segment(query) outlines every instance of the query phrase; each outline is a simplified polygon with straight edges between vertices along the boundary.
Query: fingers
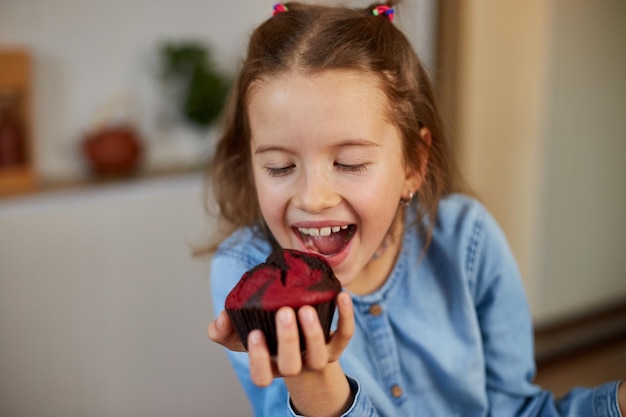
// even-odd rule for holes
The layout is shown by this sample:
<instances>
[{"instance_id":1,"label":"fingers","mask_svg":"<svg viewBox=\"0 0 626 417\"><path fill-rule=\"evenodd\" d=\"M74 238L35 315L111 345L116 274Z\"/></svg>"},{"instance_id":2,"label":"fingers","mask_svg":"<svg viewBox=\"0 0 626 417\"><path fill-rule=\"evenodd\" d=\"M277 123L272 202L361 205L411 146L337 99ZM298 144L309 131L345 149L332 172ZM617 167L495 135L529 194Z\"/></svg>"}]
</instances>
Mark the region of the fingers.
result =
<instances>
[{"instance_id":1,"label":"fingers","mask_svg":"<svg viewBox=\"0 0 626 417\"><path fill-rule=\"evenodd\" d=\"M263 333L259 330L253 330L248 337L248 353L250 364L250 375L253 383L258 386L263 387L270 385L272 382L274 377L274 373L268 348L267 347Z\"/></svg>"},{"instance_id":2,"label":"fingers","mask_svg":"<svg viewBox=\"0 0 626 417\"><path fill-rule=\"evenodd\" d=\"M248 342L248 351L250 359L250 371L253 382L259 386L266 386L271 383L272 379L277 376L295 376L306 370L320 370L328 364L328 353L324 333L314 308L310 306L303 306L296 314L292 308L282 308L277 312L276 319L278 350L275 358L271 358L262 332L258 331L251 332ZM300 342L298 320L306 342L306 352L304 359L300 349Z\"/></svg>"},{"instance_id":3,"label":"fingers","mask_svg":"<svg viewBox=\"0 0 626 417\"><path fill-rule=\"evenodd\" d=\"M244 351L245 349L239 337L234 328L230 319L225 311L222 311L214 321L210 323L207 330L208 336L211 340L233 351Z\"/></svg>"},{"instance_id":4,"label":"fingers","mask_svg":"<svg viewBox=\"0 0 626 417\"><path fill-rule=\"evenodd\" d=\"M304 335L306 343L306 352L304 358L304 367L308 370L320 370L325 367L328 363L337 361L349 342L354 332L354 313L351 299L349 293L343 292L337 296L338 315L339 316L337 329L331 337L328 343L326 343L323 330L314 309L309 306L304 306L298 311L298 315Z\"/></svg>"},{"instance_id":5,"label":"fingers","mask_svg":"<svg viewBox=\"0 0 626 417\"><path fill-rule=\"evenodd\" d=\"M278 348L276 361L279 373L284 376L289 376L296 375L302 371L302 359L300 351L300 346L298 329L295 312L292 308L284 307L278 310L276 317Z\"/></svg>"},{"instance_id":6,"label":"fingers","mask_svg":"<svg viewBox=\"0 0 626 417\"><path fill-rule=\"evenodd\" d=\"M338 324L337 329L327 343L315 309L310 306L302 306L297 313L291 308L285 306L277 312L276 319L278 346L278 352L275 358L271 357L263 333L259 330L251 331L248 338L248 352L250 363L250 373L252 381L255 385L262 387L267 386L278 376L295 376L304 371L320 371L331 362L337 361L354 333L354 313L350 296L344 291L337 296L338 318ZM210 339L234 351L241 351L245 350L227 314L223 311L208 327L208 334ZM300 349L300 341L298 323L303 334L306 346L306 352L303 356Z\"/></svg>"},{"instance_id":7,"label":"fingers","mask_svg":"<svg viewBox=\"0 0 626 417\"><path fill-rule=\"evenodd\" d=\"M351 299L349 294L345 292L341 292L337 297L338 315L338 320L337 329L331 337L328 348L329 356L329 362L333 362L339 359L339 357L347 345L354 332L354 312Z\"/></svg>"},{"instance_id":8,"label":"fingers","mask_svg":"<svg viewBox=\"0 0 626 417\"><path fill-rule=\"evenodd\" d=\"M320 370L328 364L328 350L326 347L326 342L324 332L320 323L316 312L314 308L310 306L304 306L298 310L298 316L306 342L305 364L307 369L314 370Z\"/></svg>"}]
</instances>

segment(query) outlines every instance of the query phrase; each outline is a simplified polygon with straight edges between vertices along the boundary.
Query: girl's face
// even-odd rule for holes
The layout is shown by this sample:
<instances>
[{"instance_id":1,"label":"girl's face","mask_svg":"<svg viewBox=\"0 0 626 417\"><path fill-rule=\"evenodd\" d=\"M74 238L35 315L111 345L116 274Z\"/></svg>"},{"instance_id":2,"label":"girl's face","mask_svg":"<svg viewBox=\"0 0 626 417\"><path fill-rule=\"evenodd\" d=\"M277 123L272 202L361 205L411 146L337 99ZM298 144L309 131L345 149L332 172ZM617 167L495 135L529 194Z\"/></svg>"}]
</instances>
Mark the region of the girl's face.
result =
<instances>
[{"instance_id":1,"label":"girl's face","mask_svg":"<svg viewBox=\"0 0 626 417\"><path fill-rule=\"evenodd\" d=\"M325 257L344 286L358 293L370 292L382 284L395 260L400 246L401 218L398 214L399 200L419 185L418 179L405 168L400 132L388 118L388 106L385 94L378 86L378 79L372 75L358 72L334 70L314 75L287 73L258 82L251 87L248 109L251 131L251 148L253 175L262 215L272 233L282 247L318 253ZM381 256L373 257L382 244L387 245ZM389 239L390 234L397 238Z\"/></svg>"}]
</instances>

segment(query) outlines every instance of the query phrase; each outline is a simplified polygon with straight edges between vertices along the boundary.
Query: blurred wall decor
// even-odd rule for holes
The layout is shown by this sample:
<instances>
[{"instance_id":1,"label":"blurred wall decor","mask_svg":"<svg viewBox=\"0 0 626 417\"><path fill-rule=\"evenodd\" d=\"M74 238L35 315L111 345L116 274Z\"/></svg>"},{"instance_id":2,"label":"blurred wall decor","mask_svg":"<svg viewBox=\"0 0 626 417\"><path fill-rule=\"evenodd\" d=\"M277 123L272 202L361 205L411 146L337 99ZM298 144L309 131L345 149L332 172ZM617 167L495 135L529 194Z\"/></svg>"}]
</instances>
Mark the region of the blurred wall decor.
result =
<instances>
[{"instance_id":1,"label":"blurred wall decor","mask_svg":"<svg viewBox=\"0 0 626 417\"><path fill-rule=\"evenodd\" d=\"M85 136L82 143L83 149L91 168L92 172L100 176L109 177L121 177L133 174L137 169L139 164L142 151L142 144L136 130L132 125L119 123L113 123L101 127L97 130Z\"/></svg>"},{"instance_id":2,"label":"blurred wall decor","mask_svg":"<svg viewBox=\"0 0 626 417\"><path fill-rule=\"evenodd\" d=\"M131 94L123 94L107 100L101 107L94 118L92 125L85 133L79 146L91 174L98 179L124 179L141 172L147 141L143 138L139 129L141 112L137 100L133 100Z\"/></svg>"},{"instance_id":3,"label":"blurred wall decor","mask_svg":"<svg viewBox=\"0 0 626 417\"><path fill-rule=\"evenodd\" d=\"M217 70L211 50L208 46L201 42L193 41L180 41L178 42L166 42L159 48L162 78L166 95L176 106L177 113L184 121L200 128L206 128L215 122L222 110L232 81L218 70Z\"/></svg>"},{"instance_id":4,"label":"blurred wall decor","mask_svg":"<svg viewBox=\"0 0 626 417\"><path fill-rule=\"evenodd\" d=\"M0 48L0 195L18 192L34 188L36 179L32 129L31 101L32 87L32 79L31 58L29 52L24 49L16 49Z\"/></svg>"},{"instance_id":5,"label":"blurred wall decor","mask_svg":"<svg viewBox=\"0 0 626 417\"><path fill-rule=\"evenodd\" d=\"M251 29L271 16L273 0L198 1L194 0L134 0L130 2L122 0L59 0L52 2L13 0L1 0L0 5L0 46L24 47L31 51L34 71L31 77L36 90L32 97L33 113L37 115L31 119L34 144L37 151L37 172L43 185L75 181L89 175L78 144L91 129L94 116L111 97L130 94L137 103L142 112L135 125L145 143L141 168L148 173L201 167L210 151L215 128L198 128L189 123L178 123L172 118L171 107L164 92L159 49L164 44L194 43L209 47L216 72L232 76L239 65ZM404 4L394 23L402 27L417 46L428 67L434 71L436 12L436 0L412 0ZM350 0L345 3L363 4L362 0Z\"/></svg>"}]
</instances>

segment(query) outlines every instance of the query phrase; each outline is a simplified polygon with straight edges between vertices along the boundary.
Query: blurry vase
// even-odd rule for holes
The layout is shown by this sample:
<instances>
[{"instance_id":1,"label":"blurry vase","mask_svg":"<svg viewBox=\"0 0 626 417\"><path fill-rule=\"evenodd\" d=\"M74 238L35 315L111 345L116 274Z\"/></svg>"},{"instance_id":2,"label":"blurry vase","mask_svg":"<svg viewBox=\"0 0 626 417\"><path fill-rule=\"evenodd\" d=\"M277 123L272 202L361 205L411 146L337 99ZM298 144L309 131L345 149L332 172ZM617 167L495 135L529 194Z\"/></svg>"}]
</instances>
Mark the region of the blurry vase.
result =
<instances>
[{"instance_id":1,"label":"blurry vase","mask_svg":"<svg viewBox=\"0 0 626 417\"><path fill-rule=\"evenodd\" d=\"M102 127L85 137L82 143L82 148L91 168L92 172L100 176L112 177L132 175L138 168L142 153L142 145L139 137L135 130L131 125L125 124L114 124L114 125Z\"/></svg>"}]
</instances>

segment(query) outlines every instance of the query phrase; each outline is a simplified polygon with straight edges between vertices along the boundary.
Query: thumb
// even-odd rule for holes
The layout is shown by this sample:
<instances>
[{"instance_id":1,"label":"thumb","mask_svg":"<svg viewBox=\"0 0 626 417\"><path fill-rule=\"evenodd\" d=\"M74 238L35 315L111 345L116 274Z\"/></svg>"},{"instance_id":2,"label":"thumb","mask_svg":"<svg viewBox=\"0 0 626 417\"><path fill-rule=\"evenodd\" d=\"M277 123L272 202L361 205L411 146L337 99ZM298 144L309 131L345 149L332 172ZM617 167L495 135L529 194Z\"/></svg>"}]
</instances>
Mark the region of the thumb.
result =
<instances>
[{"instance_id":1,"label":"thumb","mask_svg":"<svg viewBox=\"0 0 626 417\"><path fill-rule=\"evenodd\" d=\"M235 330L230 319L225 311L222 311L218 316L215 321L211 322L208 327L207 332L209 339L233 351L243 351L245 350L236 331Z\"/></svg>"}]
</instances>

